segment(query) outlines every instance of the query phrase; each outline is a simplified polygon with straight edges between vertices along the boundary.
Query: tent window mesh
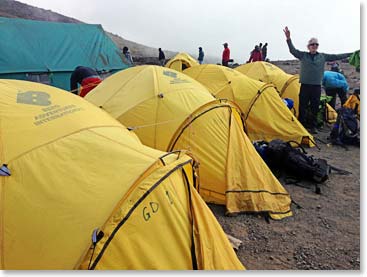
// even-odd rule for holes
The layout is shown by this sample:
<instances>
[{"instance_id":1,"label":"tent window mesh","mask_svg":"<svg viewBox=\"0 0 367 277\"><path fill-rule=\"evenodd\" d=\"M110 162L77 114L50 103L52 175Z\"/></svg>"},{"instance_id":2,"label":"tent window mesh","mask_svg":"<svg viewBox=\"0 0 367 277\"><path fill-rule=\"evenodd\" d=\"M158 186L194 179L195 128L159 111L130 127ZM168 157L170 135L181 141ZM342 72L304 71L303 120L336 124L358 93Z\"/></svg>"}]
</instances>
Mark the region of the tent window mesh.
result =
<instances>
[{"instance_id":1,"label":"tent window mesh","mask_svg":"<svg viewBox=\"0 0 367 277\"><path fill-rule=\"evenodd\" d=\"M51 84L50 78L48 73L28 73L27 76L27 81L29 81L41 83L49 85Z\"/></svg>"}]
</instances>

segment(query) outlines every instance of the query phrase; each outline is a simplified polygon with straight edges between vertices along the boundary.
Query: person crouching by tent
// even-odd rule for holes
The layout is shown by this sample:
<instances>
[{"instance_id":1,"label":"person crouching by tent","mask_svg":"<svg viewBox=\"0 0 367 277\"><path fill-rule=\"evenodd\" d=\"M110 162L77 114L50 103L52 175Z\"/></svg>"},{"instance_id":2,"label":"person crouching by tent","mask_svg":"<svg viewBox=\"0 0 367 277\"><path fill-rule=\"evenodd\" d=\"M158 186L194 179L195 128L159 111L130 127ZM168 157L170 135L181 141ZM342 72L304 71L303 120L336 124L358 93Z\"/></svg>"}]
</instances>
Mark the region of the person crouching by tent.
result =
<instances>
[{"instance_id":1,"label":"person crouching by tent","mask_svg":"<svg viewBox=\"0 0 367 277\"><path fill-rule=\"evenodd\" d=\"M254 49L251 53L249 60L248 59L247 63L259 61L262 61L262 54L259 46L256 45Z\"/></svg>"},{"instance_id":2,"label":"person crouching by tent","mask_svg":"<svg viewBox=\"0 0 367 277\"><path fill-rule=\"evenodd\" d=\"M349 57L353 53L338 54L340 55L320 53L317 51L319 44L317 38L311 38L307 43L308 52L304 51L300 51L295 48L291 40L289 28L285 27L284 31L290 53L295 57L300 60L301 65L300 74L300 82L301 84L299 96L299 120L306 128L309 127L310 134L317 134L316 125L317 121L316 118L319 108L321 92L321 86L324 70L325 62L339 60ZM311 126L306 126L307 108L310 103L311 115L310 122Z\"/></svg>"},{"instance_id":3,"label":"person crouching by tent","mask_svg":"<svg viewBox=\"0 0 367 277\"><path fill-rule=\"evenodd\" d=\"M349 89L349 86L346 79L345 78L341 73L333 71L325 71L323 77L322 84L325 90L326 95L329 96L334 97L330 100L329 105L332 106L335 110L336 100L337 93L340 99L342 107L343 106L347 99L347 93Z\"/></svg>"},{"instance_id":4,"label":"person crouching by tent","mask_svg":"<svg viewBox=\"0 0 367 277\"><path fill-rule=\"evenodd\" d=\"M341 73L340 66L338 62L336 62L334 61L326 64L330 65L330 71L338 72Z\"/></svg>"},{"instance_id":5,"label":"person crouching by tent","mask_svg":"<svg viewBox=\"0 0 367 277\"><path fill-rule=\"evenodd\" d=\"M70 84L71 92L78 95L78 84L82 85L81 86L81 89L79 95L79 96L83 97L86 95L100 83L102 82L102 80L98 74L94 69L88 67L82 66L77 66L74 70L71 76L70 80Z\"/></svg>"}]
</instances>

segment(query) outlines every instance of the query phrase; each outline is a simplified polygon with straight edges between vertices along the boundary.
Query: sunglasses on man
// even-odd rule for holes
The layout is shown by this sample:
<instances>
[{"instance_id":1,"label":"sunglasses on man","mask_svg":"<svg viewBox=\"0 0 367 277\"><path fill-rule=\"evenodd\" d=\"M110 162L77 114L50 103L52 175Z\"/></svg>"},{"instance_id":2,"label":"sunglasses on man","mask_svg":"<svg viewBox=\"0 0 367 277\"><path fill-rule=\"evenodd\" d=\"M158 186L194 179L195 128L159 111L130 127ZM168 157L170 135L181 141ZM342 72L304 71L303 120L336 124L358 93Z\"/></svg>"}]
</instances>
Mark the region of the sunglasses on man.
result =
<instances>
[{"instance_id":1,"label":"sunglasses on man","mask_svg":"<svg viewBox=\"0 0 367 277\"><path fill-rule=\"evenodd\" d=\"M319 46L319 44L317 43L311 43L313 44L309 44L309 46Z\"/></svg>"}]
</instances>

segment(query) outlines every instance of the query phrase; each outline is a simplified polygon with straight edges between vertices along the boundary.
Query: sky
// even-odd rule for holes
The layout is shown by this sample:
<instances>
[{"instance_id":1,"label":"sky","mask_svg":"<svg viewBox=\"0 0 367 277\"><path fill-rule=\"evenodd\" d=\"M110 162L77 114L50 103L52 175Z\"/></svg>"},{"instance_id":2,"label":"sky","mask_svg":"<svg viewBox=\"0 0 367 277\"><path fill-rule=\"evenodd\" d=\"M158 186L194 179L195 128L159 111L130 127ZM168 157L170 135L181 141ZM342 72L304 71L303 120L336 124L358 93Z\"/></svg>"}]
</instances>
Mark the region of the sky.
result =
<instances>
[{"instance_id":1,"label":"sky","mask_svg":"<svg viewBox=\"0 0 367 277\"><path fill-rule=\"evenodd\" d=\"M354 51L360 49L361 0L266 0L257 1L249 0L122 0L18 0L24 3L56 12L92 24L102 24L103 28L126 39L148 46L181 52L186 52L196 54L199 46L203 47L205 54L209 56L215 56L220 59L223 48L222 43L228 42L232 57L235 62L242 63L248 60L251 50L259 43L268 43L268 59L273 60L295 59L288 51L283 30L286 25L290 29L292 40L297 49L306 51L307 41L312 37L319 38L319 52L336 54Z\"/></svg>"}]
</instances>

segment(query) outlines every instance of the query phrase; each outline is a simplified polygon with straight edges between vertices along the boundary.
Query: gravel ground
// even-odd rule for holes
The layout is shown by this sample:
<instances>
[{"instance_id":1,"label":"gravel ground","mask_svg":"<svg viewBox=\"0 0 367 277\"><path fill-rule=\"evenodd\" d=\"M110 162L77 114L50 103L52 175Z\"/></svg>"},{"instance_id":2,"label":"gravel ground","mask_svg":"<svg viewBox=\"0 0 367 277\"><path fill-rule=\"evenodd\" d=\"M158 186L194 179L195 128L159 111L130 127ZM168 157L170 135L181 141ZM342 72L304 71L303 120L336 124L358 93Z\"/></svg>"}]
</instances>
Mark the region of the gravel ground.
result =
<instances>
[{"instance_id":1,"label":"gravel ground","mask_svg":"<svg viewBox=\"0 0 367 277\"><path fill-rule=\"evenodd\" d=\"M326 159L330 165L349 171L351 175L340 175L335 172L331 173L328 180L321 186L321 194L316 194L313 183L304 182L300 183L303 187L285 184L284 179L280 178L281 182L291 195L292 199L303 208L299 208L292 204L293 216L279 221L271 220L269 224L261 216L250 214L242 214L235 217L225 216L225 207L208 204L222 226L225 232L243 241L242 246L238 249L237 254L242 263L250 270L342 270L360 270L360 148L351 146L346 149L339 146L329 145L317 140L320 150L315 147L306 151L315 157ZM359 75L350 65L343 63L342 68L345 73L352 88L359 86ZM279 62L275 64L293 75L299 70L299 64L296 60L289 62ZM330 126L325 126L322 131L315 137L326 143L330 132Z\"/></svg>"},{"instance_id":2,"label":"gravel ground","mask_svg":"<svg viewBox=\"0 0 367 277\"><path fill-rule=\"evenodd\" d=\"M340 175L332 172L329 178L321 187L321 194L316 194L312 183L301 182L306 188L293 185L286 185L281 177L280 180L290 194L293 200L300 205L300 209L292 204L293 216L279 221L271 220L269 224L260 216L248 214L242 214L235 217L224 216L225 207L214 205L209 205L223 228L225 232L243 241L242 245L237 252L239 259L249 269L265 270L270 269L298 269L305 270L309 269L318 270L342 269L347 270L351 269L360 270L360 153L359 148L350 146L347 150L337 146L330 146L320 143L321 151L315 148L307 150L309 154L327 159L333 166L344 169L352 173L351 175ZM326 130L318 135L324 139L329 134Z\"/></svg>"}]
</instances>

